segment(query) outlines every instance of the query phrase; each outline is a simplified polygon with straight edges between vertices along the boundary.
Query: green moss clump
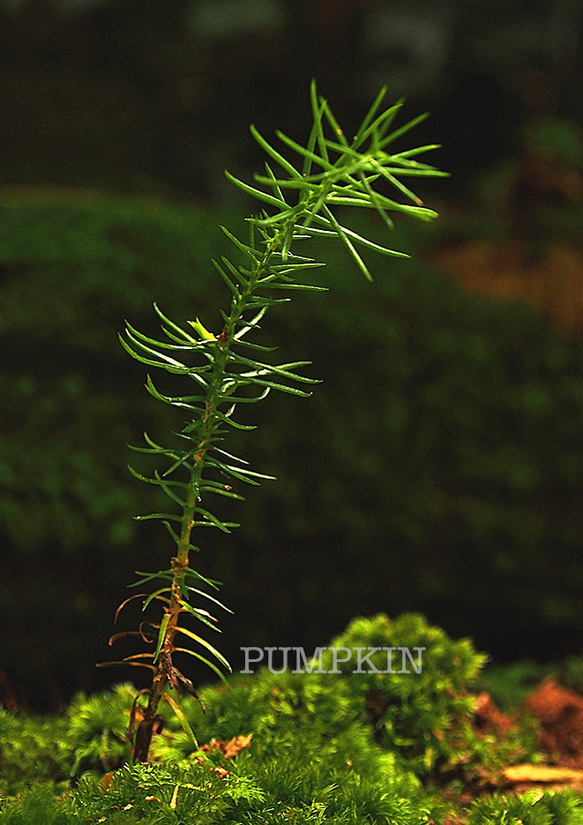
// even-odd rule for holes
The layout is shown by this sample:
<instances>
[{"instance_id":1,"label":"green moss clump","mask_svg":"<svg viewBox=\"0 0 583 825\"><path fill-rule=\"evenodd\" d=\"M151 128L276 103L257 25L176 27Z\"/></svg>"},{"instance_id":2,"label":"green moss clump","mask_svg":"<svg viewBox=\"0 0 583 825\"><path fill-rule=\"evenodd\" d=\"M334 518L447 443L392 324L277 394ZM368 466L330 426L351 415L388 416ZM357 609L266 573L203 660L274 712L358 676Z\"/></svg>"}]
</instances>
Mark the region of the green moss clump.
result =
<instances>
[{"instance_id":1,"label":"green moss clump","mask_svg":"<svg viewBox=\"0 0 583 825\"><path fill-rule=\"evenodd\" d=\"M256 675L234 677L227 689L221 686L208 688L200 694L208 710L205 715L193 701L188 707L189 720L203 742L213 737L225 740L237 735L254 733L254 746L276 749L281 733L294 734L301 729L303 739L313 737L315 747L340 732L362 726L381 749L396 756L402 765L425 782L442 784L455 778L462 782L471 782L486 771L494 771L510 760L523 757L532 744L514 731L505 739L488 732L477 732L473 724L477 690L476 681L487 657L474 651L471 640L451 640L443 630L429 625L420 615L406 614L393 621L382 614L374 618L356 618L341 635L334 639L319 660L308 663L312 673L287 671L278 674L263 667ZM193 749L185 736L178 734L171 743L163 738L154 743L153 752L165 758L177 758L176 748L184 757ZM338 660L335 674L333 648L353 651L351 660L343 664ZM357 648L365 651L380 647L357 672ZM394 648L391 672L387 672L387 648Z\"/></svg>"},{"instance_id":2,"label":"green moss clump","mask_svg":"<svg viewBox=\"0 0 583 825\"><path fill-rule=\"evenodd\" d=\"M67 761L70 757L70 747L67 735L67 721L64 716L42 717L15 714L0 708L0 795L14 792L28 781L45 782L58 782L68 779Z\"/></svg>"},{"instance_id":3,"label":"green moss clump","mask_svg":"<svg viewBox=\"0 0 583 825\"><path fill-rule=\"evenodd\" d=\"M569 791L561 792L545 792L534 790L515 796L494 796L493 798L476 800L471 806L467 821L468 825L580 825L583 821L583 807L582 800Z\"/></svg>"},{"instance_id":4,"label":"green moss clump","mask_svg":"<svg viewBox=\"0 0 583 825\"><path fill-rule=\"evenodd\" d=\"M347 674L348 689L355 702L366 708L374 728L376 740L386 749L400 753L413 770L424 776L469 760L480 743L471 726L476 698L469 693L487 657L477 653L468 638L453 642L441 628L431 626L419 615L407 614L392 622L384 614L371 619L359 618L353 621L344 633L333 641L331 647L360 648L382 648L370 658L380 672L363 674L352 671L353 665L341 665ZM389 664L386 648L392 651Z\"/></svg>"},{"instance_id":5,"label":"green moss clump","mask_svg":"<svg viewBox=\"0 0 583 825\"><path fill-rule=\"evenodd\" d=\"M270 672L266 667L254 674L233 676L227 686L208 686L199 692L208 712L185 696L182 706L199 739L198 746L189 739L170 712L161 722L162 731L153 740L151 765L128 766L127 720L136 689L126 684L90 698L80 693L61 717L42 719L3 712L0 716L0 770L4 781L0 789L0 825L85 822L218 825L237 823L340 825L431 825L455 821L469 825L583 825L581 801L571 794L543 793L481 799L463 811L441 794L445 784L450 791L478 780L484 768L500 767L518 754L516 737L511 743L477 732L472 724L477 681L485 658L465 639L456 641L418 615L406 614L392 621L384 615L356 619L300 672ZM333 648L408 648L414 659L393 657L393 669L387 668L386 651L377 651L359 668L354 653L350 662L334 661ZM415 668L415 648L422 648L421 667Z\"/></svg>"},{"instance_id":6,"label":"green moss clump","mask_svg":"<svg viewBox=\"0 0 583 825\"><path fill-rule=\"evenodd\" d=\"M81 693L75 697L68 709L67 737L74 759L70 772L71 776L76 776L88 769L107 771L120 767L131 759L131 750L128 738L128 728L130 709L136 692L132 685L122 684L103 694L88 697Z\"/></svg>"},{"instance_id":7,"label":"green moss clump","mask_svg":"<svg viewBox=\"0 0 583 825\"><path fill-rule=\"evenodd\" d=\"M3 798L0 794L0 824L5 825L69 825L74 822L79 822L79 816L69 796L57 797L53 786L49 783L35 783L19 793L14 798Z\"/></svg>"},{"instance_id":8,"label":"green moss clump","mask_svg":"<svg viewBox=\"0 0 583 825\"><path fill-rule=\"evenodd\" d=\"M440 807L422 795L392 759L382 761L371 752L366 769L361 764L357 769L349 757L349 743L330 743L317 751L289 732L280 739L278 756L263 752L242 755L229 762L228 768L216 768L211 761L204 759L186 765L138 766L115 772L106 788L97 777L84 776L75 794L76 804L94 817L108 815L112 807L131 810L138 821L157 822L166 820L172 810L178 821L204 823L256 821L267 823L299 822L314 823L330 822L355 823L398 821L406 825L423 825Z\"/></svg>"}]
</instances>

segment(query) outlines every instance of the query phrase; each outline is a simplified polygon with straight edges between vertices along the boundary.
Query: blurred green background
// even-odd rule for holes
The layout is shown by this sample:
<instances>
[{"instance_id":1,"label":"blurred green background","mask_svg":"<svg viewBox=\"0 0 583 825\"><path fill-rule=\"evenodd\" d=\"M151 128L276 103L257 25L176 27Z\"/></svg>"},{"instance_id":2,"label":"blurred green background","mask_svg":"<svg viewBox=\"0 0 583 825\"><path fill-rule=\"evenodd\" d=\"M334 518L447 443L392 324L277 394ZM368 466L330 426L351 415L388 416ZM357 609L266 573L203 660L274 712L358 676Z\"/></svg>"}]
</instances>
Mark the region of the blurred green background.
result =
<instances>
[{"instance_id":1,"label":"blurred green background","mask_svg":"<svg viewBox=\"0 0 583 825\"><path fill-rule=\"evenodd\" d=\"M157 508L155 493L128 476L129 443L139 443L145 429L156 439L181 426L181 416L157 403L144 392L144 370L126 356L116 340L126 318L143 331L156 332L152 301L179 321L197 316L212 329L229 299L209 260L227 251L218 223L237 229L251 206L223 177L223 168L248 179L263 161L247 130L252 121L268 136L278 127L301 142L310 128L308 89L312 76L349 133L384 83L390 101L406 97L405 118L430 110L432 116L404 140L444 144L430 160L453 175L423 185L422 198L443 214L433 227L398 223L393 244L414 254L412 260L369 259L376 281L367 285L342 252L321 243L312 252L328 264L315 279L333 288L326 296L300 297L265 323L265 337L278 345L285 360L312 358L311 374L324 380L309 400L273 396L245 413L258 430L230 442L256 469L276 476L227 513L243 523L232 537L210 534L197 564L202 573L224 580L222 598L236 613L223 619L218 647L240 667L240 645L325 645L357 613L419 611L454 635L468 635L500 661L528 656L542 660L582 652L583 542L583 325L582 42L583 4L578 0L198 0L27 0L5 0L0 3L0 339L0 691L36 708L59 707L73 692L128 678L125 671L96 671L94 662L108 659L113 614L136 570L160 569L172 550L161 525L136 523L130 516ZM367 231L384 236L374 221Z\"/></svg>"}]
</instances>

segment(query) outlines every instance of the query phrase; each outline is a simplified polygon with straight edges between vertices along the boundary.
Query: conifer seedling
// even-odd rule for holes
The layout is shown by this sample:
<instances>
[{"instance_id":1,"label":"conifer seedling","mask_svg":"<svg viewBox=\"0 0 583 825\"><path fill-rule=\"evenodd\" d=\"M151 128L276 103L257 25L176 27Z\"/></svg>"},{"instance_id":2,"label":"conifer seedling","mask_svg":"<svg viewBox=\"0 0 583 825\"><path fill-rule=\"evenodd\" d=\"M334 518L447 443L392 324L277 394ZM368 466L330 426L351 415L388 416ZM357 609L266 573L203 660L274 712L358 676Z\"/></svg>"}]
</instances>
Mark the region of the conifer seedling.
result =
<instances>
[{"instance_id":1,"label":"conifer seedling","mask_svg":"<svg viewBox=\"0 0 583 825\"><path fill-rule=\"evenodd\" d=\"M360 250L371 250L389 257L407 257L405 253L377 243L351 229L343 220L350 208L374 210L389 231L393 226L392 215L399 214L427 222L436 217L402 180L445 174L416 158L438 146L428 145L395 152L392 145L421 121L425 115L393 129L402 101L383 109L386 88L380 91L353 138L346 137L327 102L311 83L313 125L305 147L279 131L280 152L252 126L250 132L268 157L263 174L256 174L253 186L225 172L229 181L261 204L260 213L248 219L249 237L244 242L225 227L221 227L237 252L235 262L225 256L212 262L230 294L230 307L222 313L222 328L210 331L198 317L179 325L154 304L163 335L160 340L149 337L128 324L120 342L131 356L151 369L183 377L184 394L173 396L162 393L149 373L145 388L157 400L186 412L189 419L173 445L164 446L146 434L144 446L131 448L158 458L161 466L148 477L130 467L135 478L162 488L172 506L168 512L156 512L137 519L160 519L175 546L168 568L153 572L138 572L137 593L120 604L115 618L129 601L140 599L148 616L135 631L123 631L111 637L110 644L123 637L136 636L146 649L104 666L124 664L148 669L152 674L151 686L138 693L129 719L135 762L146 762L162 699L170 704L187 733L197 742L177 699L180 688L197 696L192 682L176 667L175 654L185 654L202 661L222 678L230 664L214 646L192 629L198 622L216 631L215 608L226 609L213 594L219 584L191 567L191 553L199 550L207 527L229 533L236 524L223 520L206 503L214 496L242 499L234 483L254 485L272 477L251 469L245 460L229 452L228 431L255 429L236 420L237 405L261 402L274 390L301 396L311 395L307 387L317 381L301 372L310 361L273 363L273 349L260 343L260 321L272 307L289 301L293 292L326 289L303 281L308 270L324 265L296 251L302 240L319 237L339 240L366 279L373 280ZM146 706L137 707L141 696Z\"/></svg>"}]
</instances>

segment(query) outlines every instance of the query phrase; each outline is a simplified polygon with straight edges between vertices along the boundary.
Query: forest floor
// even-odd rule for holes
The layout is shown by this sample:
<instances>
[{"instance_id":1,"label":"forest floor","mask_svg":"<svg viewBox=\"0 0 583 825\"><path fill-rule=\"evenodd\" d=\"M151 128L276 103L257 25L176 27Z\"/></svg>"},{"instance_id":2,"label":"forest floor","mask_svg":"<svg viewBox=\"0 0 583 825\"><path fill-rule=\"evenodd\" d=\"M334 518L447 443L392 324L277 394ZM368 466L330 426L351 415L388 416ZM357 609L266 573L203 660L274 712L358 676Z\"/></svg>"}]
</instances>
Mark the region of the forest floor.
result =
<instances>
[{"instance_id":1,"label":"forest floor","mask_svg":"<svg viewBox=\"0 0 583 825\"><path fill-rule=\"evenodd\" d=\"M458 801L463 805L469 804L474 798L495 792L510 793L521 793L535 789L542 791L569 789L578 793L583 792L583 695L563 686L553 677L544 678L527 696L517 714L508 714L499 710L487 692L479 693L477 710L474 724L478 731L505 736L518 724L520 715L525 711L534 720L537 730L537 741L543 761L536 763L524 763L506 767L495 777L491 776L485 777L483 782L464 789Z\"/></svg>"}]
</instances>

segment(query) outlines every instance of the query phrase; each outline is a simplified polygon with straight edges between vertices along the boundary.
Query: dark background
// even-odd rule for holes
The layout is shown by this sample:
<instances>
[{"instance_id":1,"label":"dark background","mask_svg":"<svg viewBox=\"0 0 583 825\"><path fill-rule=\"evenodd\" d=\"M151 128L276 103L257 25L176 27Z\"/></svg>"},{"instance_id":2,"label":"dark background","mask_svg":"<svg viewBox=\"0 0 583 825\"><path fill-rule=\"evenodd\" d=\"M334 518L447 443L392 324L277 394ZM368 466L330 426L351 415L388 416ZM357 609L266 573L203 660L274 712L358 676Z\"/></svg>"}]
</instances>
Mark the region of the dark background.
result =
<instances>
[{"instance_id":1,"label":"dark background","mask_svg":"<svg viewBox=\"0 0 583 825\"><path fill-rule=\"evenodd\" d=\"M265 333L288 358L312 358L312 374L326 379L311 399L271 398L252 412L258 431L230 445L279 480L252 491L236 516L244 525L231 537L210 535L197 567L223 581L222 598L234 610L217 645L239 667L241 645L326 645L356 613L419 611L454 635L469 635L498 661L522 657L545 659L581 652L583 576L582 566L583 369L581 280L583 235L581 2L489 0L168 0L146 3L135 0L6 0L0 3L0 330L2 345L0 416L0 690L17 701L41 709L58 707L75 691L127 678L125 671L96 671L94 662L112 657L106 643L114 611L136 571L164 568L172 549L159 525L132 522L131 515L157 508L155 497L126 474L127 442L138 443L144 428L161 439L181 422L143 392L144 371L124 355L115 338L127 316L139 329L154 331L152 300L180 320L199 315L210 327L227 299L208 260L227 251L218 222L237 228L251 204L223 178L224 167L248 179L263 161L247 130L252 121L268 137L277 127L302 142L310 128L308 88L313 76L349 134L384 84L388 103L406 97L405 118L432 113L404 142L443 144L431 159L452 176L423 184L420 195L444 215L434 227L397 226L394 245L414 253L410 263L371 259L376 284L362 284L343 253L323 247L316 252L329 263L323 281L335 289L323 298L297 298L289 310L274 313Z\"/></svg>"}]
</instances>

